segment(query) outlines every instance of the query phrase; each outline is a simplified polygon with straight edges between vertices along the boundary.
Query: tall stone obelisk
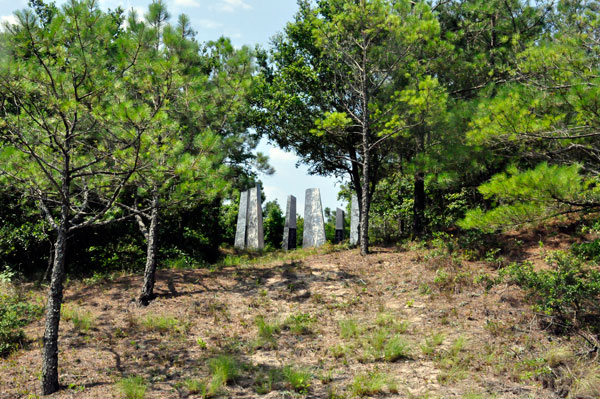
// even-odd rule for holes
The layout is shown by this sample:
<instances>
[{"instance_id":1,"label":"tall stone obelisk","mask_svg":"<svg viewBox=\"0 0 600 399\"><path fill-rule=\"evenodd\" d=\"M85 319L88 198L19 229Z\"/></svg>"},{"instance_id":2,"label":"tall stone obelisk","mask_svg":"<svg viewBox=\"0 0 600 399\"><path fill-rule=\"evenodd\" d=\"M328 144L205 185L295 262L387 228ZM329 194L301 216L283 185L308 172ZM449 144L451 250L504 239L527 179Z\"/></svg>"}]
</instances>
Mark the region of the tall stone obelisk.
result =
<instances>
[{"instance_id":1,"label":"tall stone obelisk","mask_svg":"<svg viewBox=\"0 0 600 399\"><path fill-rule=\"evenodd\" d=\"M246 248L253 249L264 249L263 215L262 214L260 185L257 186L249 190L248 201L248 216L246 240Z\"/></svg>"},{"instance_id":2,"label":"tall stone obelisk","mask_svg":"<svg viewBox=\"0 0 600 399\"><path fill-rule=\"evenodd\" d=\"M238 214L235 237L234 246L237 249L246 249L246 231L248 219L248 191L245 191L240 194L240 200Z\"/></svg>"},{"instance_id":3,"label":"tall stone obelisk","mask_svg":"<svg viewBox=\"0 0 600 399\"><path fill-rule=\"evenodd\" d=\"M285 221L283 237L283 246L282 246L284 250L290 250L296 248L297 229L296 216L296 197L292 195L288 195L287 201Z\"/></svg>"},{"instance_id":4,"label":"tall stone obelisk","mask_svg":"<svg viewBox=\"0 0 600 399\"><path fill-rule=\"evenodd\" d=\"M335 244L340 244L344 239L345 218L345 214L343 210L337 207L336 212L336 219L335 240Z\"/></svg>"},{"instance_id":5,"label":"tall stone obelisk","mask_svg":"<svg viewBox=\"0 0 600 399\"><path fill-rule=\"evenodd\" d=\"M326 241L324 223L324 219L320 194L320 189L306 189L305 200L304 222L303 239L303 248L322 246Z\"/></svg>"},{"instance_id":6,"label":"tall stone obelisk","mask_svg":"<svg viewBox=\"0 0 600 399\"><path fill-rule=\"evenodd\" d=\"M358 198L356 194L353 194L351 201L351 217L350 232L349 243L352 247L358 245L359 241L359 228L360 214L359 209Z\"/></svg>"}]
</instances>

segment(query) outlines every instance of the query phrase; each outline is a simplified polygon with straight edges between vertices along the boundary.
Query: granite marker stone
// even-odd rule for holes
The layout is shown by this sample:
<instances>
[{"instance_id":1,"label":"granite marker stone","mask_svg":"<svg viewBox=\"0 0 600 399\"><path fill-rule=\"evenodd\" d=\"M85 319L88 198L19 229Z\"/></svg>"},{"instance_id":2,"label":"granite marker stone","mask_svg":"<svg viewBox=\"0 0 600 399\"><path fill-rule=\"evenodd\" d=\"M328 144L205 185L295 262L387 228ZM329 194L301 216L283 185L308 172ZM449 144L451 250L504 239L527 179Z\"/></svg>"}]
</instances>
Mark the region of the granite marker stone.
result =
<instances>
[{"instance_id":1,"label":"granite marker stone","mask_svg":"<svg viewBox=\"0 0 600 399\"><path fill-rule=\"evenodd\" d=\"M359 223L360 215L357 195L353 193L351 201L351 216L350 233L349 242L351 246L356 246L359 242Z\"/></svg>"},{"instance_id":2,"label":"granite marker stone","mask_svg":"<svg viewBox=\"0 0 600 399\"><path fill-rule=\"evenodd\" d=\"M260 185L257 186L249 190L248 209L248 214L246 248L253 249L264 249L264 243L263 220L262 214Z\"/></svg>"},{"instance_id":3,"label":"granite marker stone","mask_svg":"<svg viewBox=\"0 0 600 399\"><path fill-rule=\"evenodd\" d=\"M340 244L344 239L345 216L345 214L343 210L337 207L336 212L336 221L335 240L335 244Z\"/></svg>"},{"instance_id":4,"label":"granite marker stone","mask_svg":"<svg viewBox=\"0 0 600 399\"><path fill-rule=\"evenodd\" d=\"M285 250L296 249L296 234L297 230L296 217L296 197L290 194L287 199L287 203L285 221L283 237L283 249Z\"/></svg>"},{"instance_id":5,"label":"granite marker stone","mask_svg":"<svg viewBox=\"0 0 600 399\"><path fill-rule=\"evenodd\" d=\"M305 196L304 228L303 233L303 248L314 247L319 247L326 243L323 213L320 194L320 190L318 189L307 189Z\"/></svg>"},{"instance_id":6,"label":"granite marker stone","mask_svg":"<svg viewBox=\"0 0 600 399\"><path fill-rule=\"evenodd\" d=\"M240 199L236 230L234 245L235 248L240 249L246 249L246 235L248 219L248 191L245 191L240 194Z\"/></svg>"}]
</instances>

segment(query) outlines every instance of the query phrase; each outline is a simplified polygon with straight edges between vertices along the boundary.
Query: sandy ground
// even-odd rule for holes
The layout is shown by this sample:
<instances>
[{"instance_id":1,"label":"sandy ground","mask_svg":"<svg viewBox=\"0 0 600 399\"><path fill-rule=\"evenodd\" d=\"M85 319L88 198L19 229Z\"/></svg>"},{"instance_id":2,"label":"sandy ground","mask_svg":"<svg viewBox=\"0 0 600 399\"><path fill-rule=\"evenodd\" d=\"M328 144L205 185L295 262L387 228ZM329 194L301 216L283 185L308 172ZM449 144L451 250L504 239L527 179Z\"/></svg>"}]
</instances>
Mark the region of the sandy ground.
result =
<instances>
[{"instance_id":1,"label":"sandy ground","mask_svg":"<svg viewBox=\"0 0 600 399\"><path fill-rule=\"evenodd\" d=\"M300 260L209 270L159 270L156 291L159 297L146 308L137 308L133 301L141 285L140 276L120 277L114 281L91 285L78 282L68 284L65 296L67 306L92 315L93 325L87 332L76 329L71 321L61 321L60 356L60 382L65 387L51 398L120 398L121 394L117 382L126 376L141 375L148 384L146 398L199 398L199 394L191 395L181 383L190 378L209 379L208 359L227 353L244 365L240 376L217 396L227 398L349 398L359 395L353 387L356 377L367 373L384 375L388 383L369 397L410 398L557 398L536 376L536 361L559 340L539 327L539 320L517 287L502 283L490 286L486 283L498 275L492 264L483 262L453 261L447 256L433 256L427 250L377 249L363 259L355 249L311 256ZM39 396L40 350L43 323L40 319L25 330L32 344L0 363L0 398L34 398ZM369 351L369 337L385 327L408 344L409 357L390 362ZM312 377L306 392L295 392L287 381L276 381L265 395L256 388L271 370L283 370L288 365L309 371ZM295 332L283 326L270 343L260 343L256 318L261 315L268 323L281 324L289 317L300 315L311 321L306 331ZM176 319L176 325L163 330L146 326L144 322L150 315ZM342 337L340 322L355 320L361 332L356 337ZM439 343L430 350L424 349L435 335Z\"/></svg>"}]
</instances>

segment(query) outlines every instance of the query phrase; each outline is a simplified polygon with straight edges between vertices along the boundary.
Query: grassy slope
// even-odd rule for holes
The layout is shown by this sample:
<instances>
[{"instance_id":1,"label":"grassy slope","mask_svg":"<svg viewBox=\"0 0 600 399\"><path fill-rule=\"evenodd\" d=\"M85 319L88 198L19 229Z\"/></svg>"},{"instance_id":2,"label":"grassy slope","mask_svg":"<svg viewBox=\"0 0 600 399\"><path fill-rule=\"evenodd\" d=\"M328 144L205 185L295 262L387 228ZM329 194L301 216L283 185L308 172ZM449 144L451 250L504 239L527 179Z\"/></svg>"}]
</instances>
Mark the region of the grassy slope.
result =
<instances>
[{"instance_id":1,"label":"grassy slope","mask_svg":"<svg viewBox=\"0 0 600 399\"><path fill-rule=\"evenodd\" d=\"M581 345L577 336L569 340L553 336L540 328L539 317L533 313L518 287L491 283L497 276L494 262L470 262L447 255L442 249L415 247L398 250L380 249L363 259L356 250L333 252L329 250L255 260L215 270L159 271L157 289L160 297L146 309L135 308L133 301L141 284L140 276L124 276L110 282L93 284L69 283L61 328L60 376L65 389L52 397L118 398L123 397L169 398L215 396L238 398L266 397L270 398L299 397L335 398L380 396L408 398L551 398L564 387L584 392L585 384L593 386L598 370L592 363L578 364L573 352ZM43 320L28 325L25 333L34 340L29 347L0 362L1 398L35 398L39 393L40 347ZM523 247L522 256L533 258L539 255ZM569 375L563 370L575 368L583 371Z\"/></svg>"}]
</instances>

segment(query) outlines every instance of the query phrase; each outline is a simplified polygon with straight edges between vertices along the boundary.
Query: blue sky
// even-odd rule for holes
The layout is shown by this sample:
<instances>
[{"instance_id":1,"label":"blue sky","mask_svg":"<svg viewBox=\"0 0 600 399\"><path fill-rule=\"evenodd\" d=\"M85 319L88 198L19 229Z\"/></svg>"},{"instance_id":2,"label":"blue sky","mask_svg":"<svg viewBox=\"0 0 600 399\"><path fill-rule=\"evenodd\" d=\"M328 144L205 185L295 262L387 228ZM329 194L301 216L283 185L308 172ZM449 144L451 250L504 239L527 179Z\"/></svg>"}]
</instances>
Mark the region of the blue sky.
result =
<instances>
[{"instance_id":1,"label":"blue sky","mask_svg":"<svg viewBox=\"0 0 600 399\"><path fill-rule=\"evenodd\" d=\"M199 41L213 40L223 36L229 37L235 46L260 44L264 47L269 47L271 37L282 30L287 22L292 20L297 8L296 0L166 0L174 22L177 15L184 13L189 16ZM277 199L280 205L285 209L286 199L289 194L296 196L298 213L303 214L305 188L320 188L323 207L344 207L336 200L339 187L335 179L308 175L306 166L301 165L296 169L297 156L270 145L264 139L257 150L269 155L276 172L273 176L261 176L267 200ZM98 4L104 9L120 6L127 10L134 8L138 11L138 15L144 15L150 0L98 0ZM27 0L0 0L0 22L13 21L13 11L27 7ZM56 4L63 4L65 0L57 0Z\"/></svg>"}]
</instances>

